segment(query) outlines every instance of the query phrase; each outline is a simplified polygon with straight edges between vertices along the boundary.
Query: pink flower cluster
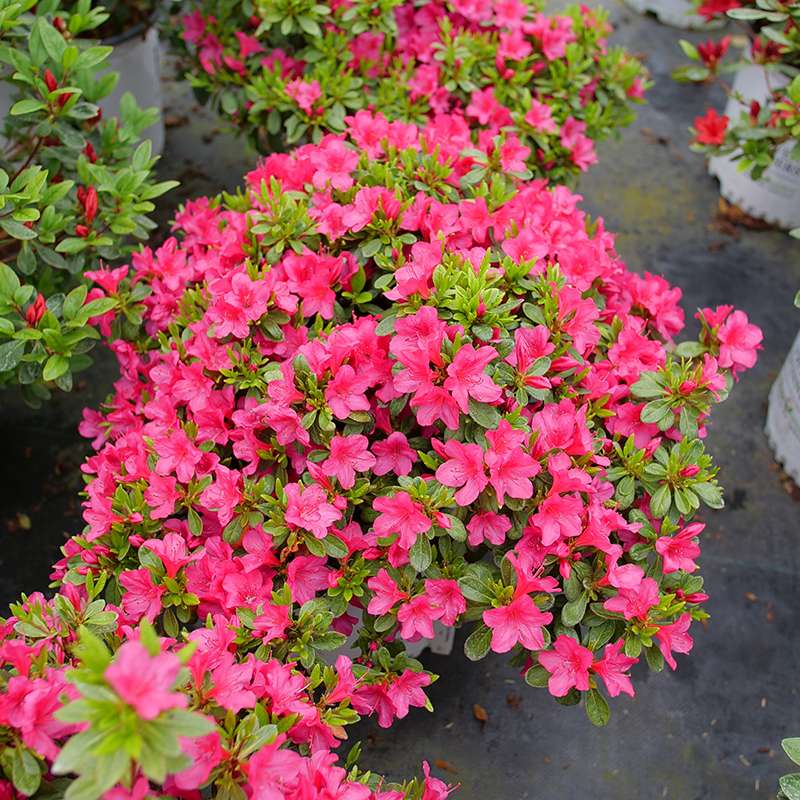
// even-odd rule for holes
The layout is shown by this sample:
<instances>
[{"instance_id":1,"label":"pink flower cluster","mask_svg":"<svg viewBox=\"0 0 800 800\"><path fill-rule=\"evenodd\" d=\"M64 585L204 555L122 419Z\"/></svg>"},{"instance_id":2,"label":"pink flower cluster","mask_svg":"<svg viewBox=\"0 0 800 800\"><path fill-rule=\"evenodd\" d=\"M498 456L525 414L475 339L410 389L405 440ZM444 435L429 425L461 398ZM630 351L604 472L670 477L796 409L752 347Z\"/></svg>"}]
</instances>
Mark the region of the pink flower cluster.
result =
<instances>
[{"instance_id":1,"label":"pink flower cluster","mask_svg":"<svg viewBox=\"0 0 800 800\"><path fill-rule=\"evenodd\" d=\"M571 191L513 177L493 157L493 143L476 150L458 120L435 120L422 129L362 111L349 133L263 160L238 198L190 201L175 220L178 237L134 257L131 272L147 325L136 341L113 341L121 375L103 411L86 411L82 432L93 439L96 452L86 460L85 530L68 541L53 574L61 592L53 602L32 598L15 608L0 649L20 688L2 693L3 723L39 757L51 761L73 731L53 716L75 659L73 619L90 621L99 603L112 618L96 625L117 655L102 677L124 706L149 723L189 710L215 722L214 732L182 741L192 765L167 779L163 791L173 798L232 782L256 798L444 799L449 789L430 775L403 792L347 777L332 756L343 726L372 713L383 727L428 703L424 691L432 679L404 646L470 620L465 652L472 659L510 651L529 681L568 703L582 700L593 723L604 723L604 695L634 694L629 672L642 656L656 669L691 649L690 623L704 618L702 580L696 573L702 523L691 520L701 503L718 508L722 497L701 439L710 408L726 396L735 375L754 364L761 334L741 312L725 307L700 311L701 339L675 346L683 321L679 291L657 276L628 272L600 220L590 226ZM151 622L164 637L162 654L145 656L136 632ZM256 719L276 727L252 752L240 743ZM184 640L195 646L181 674L173 650ZM347 644L355 659L340 655L330 667L322 656Z\"/></svg>"},{"instance_id":2,"label":"pink flower cluster","mask_svg":"<svg viewBox=\"0 0 800 800\"><path fill-rule=\"evenodd\" d=\"M266 150L273 149L275 137L285 136L290 144L353 125L346 116L366 107L379 109L390 118L419 123L427 118L451 117L467 124L482 147L502 133L502 157L509 171L546 174L551 181L573 177L597 161L593 143L633 120L629 104L641 100L645 78L640 64L622 49L607 47L608 26L604 12L576 6L559 15L547 16L530 0L473 3L443 0L397 2L363 16L343 3L325 3L303 11L303 20L268 13L253 17L231 13L230 3L207 0L182 20L181 38L192 63L192 80L211 94L215 103ZM340 46L330 47L338 36Z\"/></svg>"}]
</instances>

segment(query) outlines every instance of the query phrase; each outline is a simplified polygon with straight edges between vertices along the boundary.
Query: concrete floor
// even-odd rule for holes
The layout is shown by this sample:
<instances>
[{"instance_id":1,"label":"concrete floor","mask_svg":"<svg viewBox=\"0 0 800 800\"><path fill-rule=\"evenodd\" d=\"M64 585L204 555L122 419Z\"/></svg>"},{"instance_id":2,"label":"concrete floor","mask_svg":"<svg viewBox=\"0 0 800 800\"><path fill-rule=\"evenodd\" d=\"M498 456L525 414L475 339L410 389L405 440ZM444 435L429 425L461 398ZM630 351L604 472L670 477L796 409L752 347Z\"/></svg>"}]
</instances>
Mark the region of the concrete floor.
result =
<instances>
[{"instance_id":1,"label":"concrete floor","mask_svg":"<svg viewBox=\"0 0 800 800\"><path fill-rule=\"evenodd\" d=\"M601 731L590 726L581 708L562 708L542 690L529 689L500 656L472 664L457 649L451 657L427 656L426 664L443 678L430 690L436 713L416 711L388 732L366 723L355 732L364 742L363 764L396 779L414 772L422 758L431 761L437 774L461 785L460 800L566 800L577 796L601 800L733 800L775 797L777 777L791 768L778 747L782 737L800 734L800 706L796 677L800 645L795 629L800 563L797 543L800 508L772 459L762 431L768 390L800 325L791 301L800 283L800 245L782 233L727 229L715 220L719 194L700 157L688 151L688 127L709 100L721 101L710 89L675 85L668 73L682 61L677 39L702 40L615 5L611 10L618 28L615 39L644 57L656 82L635 126L600 148L600 162L580 184L586 207L618 234L618 249L632 268L660 273L683 289L687 317L699 306L733 303L764 329L766 343L757 368L746 375L726 405L718 409L710 429L709 446L719 464L728 502L726 510L708 515L702 562L712 619L675 674L637 672L637 698L613 701L611 724ZM80 392L56 400L42 412L31 412L7 394L0 430L6 456L0 463L0 601L46 586L48 569L65 534L79 530L79 464L87 450L75 432L82 406L97 403L110 388L114 365L103 357ZM159 214L164 222L181 199L234 187L256 158L189 97L182 85L169 82L166 86L168 140L161 171L183 182ZM476 720L474 705L484 707L489 721Z\"/></svg>"}]
</instances>

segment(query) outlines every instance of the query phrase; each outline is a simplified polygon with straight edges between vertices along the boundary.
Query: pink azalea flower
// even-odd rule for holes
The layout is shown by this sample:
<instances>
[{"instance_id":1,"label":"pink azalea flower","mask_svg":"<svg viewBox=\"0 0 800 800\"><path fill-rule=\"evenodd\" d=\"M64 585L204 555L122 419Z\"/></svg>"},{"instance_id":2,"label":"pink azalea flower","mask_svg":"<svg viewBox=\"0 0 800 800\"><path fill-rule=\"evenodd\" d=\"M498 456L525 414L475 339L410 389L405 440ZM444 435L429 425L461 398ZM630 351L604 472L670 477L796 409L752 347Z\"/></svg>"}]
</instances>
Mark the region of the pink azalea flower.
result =
<instances>
[{"instance_id":1,"label":"pink azalea flower","mask_svg":"<svg viewBox=\"0 0 800 800\"><path fill-rule=\"evenodd\" d=\"M321 89L319 83L315 80L308 82L299 79L295 79L286 86L286 91L290 98L292 98L303 111L310 114L316 101L321 97Z\"/></svg>"},{"instance_id":2,"label":"pink azalea flower","mask_svg":"<svg viewBox=\"0 0 800 800\"><path fill-rule=\"evenodd\" d=\"M539 590L543 588L538 581L532 581L523 571L521 563L511 555L507 555L517 575L517 581L512 602L507 605L485 610L482 616L484 622L492 631L491 649L498 653L509 652L517 643L529 650L541 650L544 646L542 627L550 623L554 616L549 612L542 612L528 593L533 590Z\"/></svg>"},{"instance_id":3,"label":"pink azalea flower","mask_svg":"<svg viewBox=\"0 0 800 800\"><path fill-rule=\"evenodd\" d=\"M423 594L415 597L401 605L396 616L401 625L400 636L407 641L415 641L421 638L433 639L434 635L433 622L441 617L443 613L443 609L435 605L430 598Z\"/></svg>"},{"instance_id":4,"label":"pink azalea flower","mask_svg":"<svg viewBox=\"0 0 800 800\"><path fill-rule=\"evenodd\" d=\"M590 688L589 679L589 671L593 663L593 655L591 650L582 646L572 637L562 634L556 638L553 650L538 653L538 662L549 672L551 676L548 682L548 688L551 694L556 697L564 697L573 687L581 691L586 691Z\"/></svg>"},{"instance_id":5,"label":"pink azalea flower","mask_svg":"<svg viewBox=\"0 0 800 800\"><path fill-rule=\"evenodd\" d=\"M341 512L334 506L327 502L327 494L317 483L304 487L296 482L286 485L287 504L285 519L288 523L302 528L310 532L318 539L324 539L328 534L330 526L335 522L341 519Z\"/></svg>"},{"instance_id":6,"label":"pink azalea flower","mask_svg":"<svg viewBox=\"0 0 800 800\"><path fill-rule=\"evenodd\" d=\"M200 500L209 510L216 510L220 525L224 526L228 524L234 516L235 509L243 499L241 488L242 475L239 471L230 469L222 465L218 465L215 469L215 481L207 487L201 495Z\"/></svg>"},{"instance_id":7,"label":"pink azalea flower","mask_svg":"<svg viewBox=\"0 0 800 800\"><path fill-rule=\"evenodd\" d=\"M253 627L254 635L261 639L265 643L276 639L280 639L284 638L286 630L291 624L289 612L289 606L267 604L253 620Z\"/></svg>"},{"instance_id":8,"label":"pink azalea flower","mask_svg":"<svg viewBox=\"0 0 800 800\"><path fill-rule=\"evenodd\" d=\"M352 172L358 164L359 157L357 152L346 144L341 138L329 136L324 138L318 148L314 150L310 157L311 162L316 168L312 181L315 187L322 189L329 183L335 189L342 191L350 189L354 182Z\"/></svg>"},{"instance_id":9,"label":"pink azalea flower","mask_svg":"<svg viewBox=\"0 0 800 800\"><path fill-rule=\"evenodd\" d=\"M106 669L105 678L117 694L144 720L152 720L168 709L187 707L187 696L173 690L181 665L178 657L170 653L160 653L152 657L139 641L127 641L120 647L111 665Z\"/></svg>"},{"instance_id":10,"label":"pink azalea flower","mask_svg":"<svg viewBox=\"0 0 800 800\"><path fill-rule=\"evenodd\" d=\"M653 578L645 578L636 586L619 588L617 595L605 601L603 605L606 610L623 614L626 620L637 618L643 619L647 617L649 610L660 602L660 594L658 584Z\"/></svg>"},{"instance_id":11,"label":"pink azalea flower","mask_svg":"<svg viewBox=\"0 0 800 800\"><path fill-rule=\"evenodd\" d=\"M542 544L548 546L562 539L573 538L579 536L583 527L582 519L583 503L579 496L570 494L566 495L550 494L539 506L536 512L530 519L530 524L540 532Z\"/></svg>"},{"instance_id":12,"label":"pink azalea flower","mask_svg":"<svg viewBox=\"0 0 800 800\"><path fill-rule=\"evenodd\" d=\"M472 516L466 526L468 533L468 543L472 546L477 546L486 541L499 546L505 541L506 534L511 528L511 522L506 516L492 512L483 512Z\"/></svg>"},{"instance_id":13,"label":"pink azalea flower","mask_svg":"<svg viewBox=\"0 0 800 800\"><path fill-rule=\"evenodd\" d=\"M370 407L369 401L364 395L368 385L366 381L357 377L352 367L348 365L343 365L337 371L334 377L328 384L325 391L325 399L334 415L340 419L346 419L354 411L368 411Z\"/></svg>"},{"instance_id":14,"label":"pink azalea flower","mask_svg":"<svg viewBox=\"0 0 800 800\"><path fill-rule=\"evenodd\" d=\"M368 451L368 440L366 436L360 435L343 436L337 434L332 438L329 446L331 455L321 464L322 473L330 477L336 477L343 489L348 490L354 486L356 472L367 472L376 464L376 458Z\"/></svg>"},{"instance_id":15,"label":"pink azalea flower","mask_svg":"<svg viewBox=\"0 0 800 800\"><path fill-rule=\"evenodd\" d=\"M672 652L689 653L693 646L693 640L688 631L692 621L691 615L687 612L683 614L673 623L660 626L656 634L658 646L665 660L674 671L678 667Z\"/></svg>"},{"instance_id":16,"label":"pink azalea flower","mask_svg":"<svg viewBox=\"0 0 800 800\"><path fill-rule=\"evenodd\" d=\"M459 426L459 406L457 402L444 387L430 385L419 390L411 400L411 406L416 409L416 415L418 423L423 426L429 426L440 420L449 430L457 430Z\"/></svg>"},{"instance_id":17,"label":"pink azalea flower","mask_svg":"<svg viewBox=\"0 0 800 800\"><path fill-rule=\"evenodd\" d=\"M173 514L176 501L181 498L181 493L176 489L177 483L173 476L161 476L157 474L152 474L149 479L149 484L144 494L145 500L150 508L150 518L155 519L165 519Z\"/></svg>"},{"instance_id":18,"label":"pink azalea flower","mask_svg":"<svg viewBox=\"0 0 800 800\"><path fill-rule=\"evenodd\" d=\"M370 615L381 616L391 611L395 604L401 600L406 599L408 595L400 590L385 568L381 568L376 575L368 579L367 584L368 588L374 593L368 604L367 610Z\"/></svg>"},{"instance_id":19,"label":"pink azalea flower","mask_svg":"<svg viewBox=\"0 0 800 800\"><path fill-rule=\"evenodd\" d=\"M141 546L150 550L158 556L164 566L168 577L175 577L181 568L198 556L188 553L185 539L177 533L168 533L161 539L148 539Z\"/></svg>"},{"instance_id":20,"label":"pink azalea flower","mask_svg":"<svg viewBox=\"0 0 800 800\"><path fill-rule=\"evenodd\" d=\"M470 397L480 402L492 403L498 401L502 396L502 390L484 371L487 365L497 357L497 353L493 347L487 346L480 347L476 350L472 345L463 345L458 351L452 362L447 368L448 377L445 381L444 388L451 392L459 407L463 413L468 413L469 409L468 401Z\"/></svg>"},{"instance_id":21,"label":"pink azalea flower","mask_svg":"<svg viewBox=\"0 0 800 800\"><path fill-rule=\"evenodd\" d=\"M483 621L492 631L491 649L498 654L510 651L517 643L530 650L538 650L544 647L542 627L552 622L552 614L540 610L529 595L523 594L514 599L510 604L496 608L488 609L483 612Z\"/></svg>"},{"instance_id":22,"label":"pink azalea flower","mask_svg":"<svg viewBox=\"0 0 800 800\"><path fill-rule=\"evenodd\" d=\"M410 707L424 707L428 701L423 689L431 684L431 676L424 672L415 672L407 668L387 686L387 694L395 709L395 716L400 719L404 718L408 714Z\"/></svg>"},{"instance_id":23,"label":"pink azalea flower","mask_svg":"<svg viewBox=\"0 0 800 800\"><path fill-rule=\"evenodd\" d=\"M197 464L201 461L203 454L188 437L184 430L178 428L165 436L154 438L154 445L158 458L156 466L156 471L159 475L166 476L174 472L181 483L187 483L194 477Z\"/></svg>"},{"instance_id":24,"label":"pink azalea flower","mask_svg":"<svg viewBox=\"0 0 800 800\"><path fill-rule=\"evenodd\" d=\"M202 737L194 738L181 737L181 751L190 759L191 765L173 776L174 783L180 790L187 791L200 789L207 781L212 771L225 758L225 752L221 745L219 733L214 731Z\"/></svg>"},{"instance_id":25,"label":"pink azalea flower","mask_svg":"<svg viewBox=\"0 0 800 800\"><path fill-rule=\"evenodd\" d=\"M611 697L616 697L623 692L631 696L635 695L628 671L633 665L637 663L639 659L626 656L622 651L624 642L619 640L605 646L603 658L593 663L592 670L602 678Z\"/></svg>"},{"instance_id":26,"label":"pink azalea flower","mask_svg":"<svg viewBox=\"0 0 800 800\"><path fill-rule=\"evenodd\" d=\"M387 537L397 534L400 547L404 550L410 550L419 535L427 532L432 524L431 520L426 516L421 508L410 496L407 492L401 491L390 496L378 497L373 502L373 509L380 513L373 523L373 527L378 536Z\"/></svg>"},{"instance_id":27,"label":"pink azalea flower","mask_svg":"<svg viewBox=\"0 0 800 800\"><path fill-rule=\"evenodd\" d=\"M741 311L737 310L732 312L720 326L717 334L720 344L719 365L724 368L730 368L735 373L754 366L757 358L757 352L761 347L763 335L760 329L755 325L749 323L747 315Z\"/></svg>"},{"instance_id":28,"label":"pink azalea flower","mask_svg":"<svg viewBox=\"0 0 800 800\"><path fill-rule=\"evenodd\" d=\"M376 476L382 476L392 472L399 476L404 476L410 473L413 465L418 459L416 451L411 448L405 435L395 430L386 439L375 442L372 447L372 452L376 457L376 461L372 471Z\"/></svg>"},{"instance_id":29,"label":"pink azalea flower","mask_svg":"<svg viewBox=\"0 0 800 800\"><path fill-rule=\"evenodd\" d=\"M119 576L119 583L126 590L122 598L122 607L124 612L133 622L137 622L143 617L152 623L162 610L161 598L165 591L164 587L153 583L152 576L148 569L142 569L121 572Z\"/></svg>"},{"instance_id":30,"label":"pink azalea flower","mask_svg":"<svg viewBox=\"0 0 800 800\"><path fill-rule=\"evenodd\" d=\"M328 576L330 571L326 566L326 559L314 556L297 556L291 560L287 569L287 582L290 588L293 600L300 605L314 598L319 591L328 589Z\"/></svg>"},{"instance_id":31,"label":"pink azalea flower","mask_svg":"<svg viewBox=\"0 0 800 800\"><path fill-rule=\"evenodd\" d=\"M527 123L536 130L542 133L555 133L558 129L557 124L553 118L551 108L546 104L533 99L531 108L526 113L524 118Z\"/></svg>"},{"instance_id":32,"label":"pink azalea flower","mask_svg":"<svg viewBox=\"0 0 800 800\"><path fill-rule=\"evenodd\" d=\"M454 488L461 487L455 494L455 500L461 506L468 506L475 501L489 480L485 473L483 450L477 444L463 444L454 439L447 442L441 450L448 459L436 469L436 479L445 486Z\"/></svg>"},{"instance_id":33,"label":"pink azalea flower","mask_svg":"<svg viewBox=\"0 0 800 800\"><path fill-rule=\"evenodd\" d=\"M697 569L697 563L693 560L700 555L700 547L694 540L705 528L704 523L692 523L673 536L663 536L658 538L655 543L655 548L663 560L663 570L665 574L681 570L691 573Z\"/></svg>"},{"instance_id":34,"label":"pink azalea flower","mask_svg":"<svg viewBox=\"0 0 800 800\"><path fill-rule=\"evenodd\" d=\"M425 579L425 592L427 596L434 605L442 609L441 621L444 625L451 626L455 624L456 620L466 609L466 601L456 580L449 579Z\"/></svg>"}]
</instances>

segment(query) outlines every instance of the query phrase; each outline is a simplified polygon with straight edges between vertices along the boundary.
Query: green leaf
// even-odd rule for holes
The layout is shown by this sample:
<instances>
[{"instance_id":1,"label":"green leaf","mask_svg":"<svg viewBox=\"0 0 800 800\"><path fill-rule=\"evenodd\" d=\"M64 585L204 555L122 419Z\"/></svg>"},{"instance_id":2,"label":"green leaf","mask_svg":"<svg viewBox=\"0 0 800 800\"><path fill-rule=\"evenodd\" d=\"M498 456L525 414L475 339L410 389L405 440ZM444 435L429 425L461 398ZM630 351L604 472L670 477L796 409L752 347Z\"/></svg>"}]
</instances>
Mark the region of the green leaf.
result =
<instances>
[{"instance_id":1,"label":"green leaf","mask_svg":"<svg viewBox=\"0 0 800 800\"><path fill-rule=\"evenodd\" d=\"M585 710L588 718L592 724L599 727L603 727L608 723L610 716L610 710L607 702L597 689L590 689L585 698Z\"/></svg>"},{"instance_id":2,"label":"green leaf","mask_svg":"<svg viewBox=\"0 0 800 800\"><path fill-rule=\"evenodd\" d=\"M655 518L663 518L668 512L672 502L672 495L669 485L664 484L655 492L651 499L650 506L651 512Z\"/></svg>"},{"instance_id":3,"label":"green leaf","mask_svg":"<svg viewBox=\"0 0 800 800\"><path fill-rule=\"evenodd\" d=\"M699 53L696 47L691 43L686 40L679 40L679 45L687 57L695 61L699 61L700 59Z\"/></svg>"},{"instance_id":4,"label":"green leaf","mask_svg":"<svg viewBox=\"0 0 800 800\"><path fill-rule=\"evenodd\" d=\"M69 370L69 359L62 355L54 354L48 360L45 365L42 376L44 381L52 381L64 374Z\"/></svg>"},{"instance_id":5,"label":"green leaf","mask_svg":"<svg viewBox=\"0 0 800 800\"><path fill-rule=\"evenodd\" d=\"M41 784L41 769L39 763L32 753L22 746L18 746L12 750L11 762L12 768L12 781L16 789L24 795L29 797L35 794Z\"/></svg>"},{"instance_id":6,"label":"green leaf","mask_svg":"<svg viewBox=\"0 0 800 800\"><path fill-rule=\"evenodd\" d=\"M464 650L466 657L473 661L478 661L485 657L489 651L492 637L492 632L485 624L480 624L466 639L464 645Z\"/></svg>"},{"instance_id":7,"label":"green leaf","mask_svg":"<svg viewBox=\"0 0 800 800\"><path fill-rule=\"evenodd\" d=\"M525 682L529 685L536 688L544 688L548 685L550 674L544 667L539 664L537 664L528 669L525 675Z\"/></svg>"},{"instance_id":8,"label":"green leaf","mask_svg":"<svg viewBox=\"0 0 800 800\"><path fill-rule=\"evenodd\" d=\"M47 54L56 64L61 64L65 49L67 45L63 37L51 22L45 16L39 16L36 21L33 33L39 36Z\"/></svg>"},{"instance_id":9,"label":"green leaf","mask_svg":"<svg viewBox=\"0 0 800 800\"><path fill-rule=\"evenodd\" d=\"M15 368L19 363L24 353L25 347L25 341L13 340L0 345L0 373L7 372Z\"/></svg>"},{"instance_id":10,"label":"green leaf","mask_svg":"<svg viewBox=\"0 0 800 800\"><path fill-rule=\"evenodd\" d=\"M702 501L711 508L717 510L724 507L724 501L720 487L709 482L696 483L691 485L692 490L698 495Z\"/></svg>"},{"instance_id":11,"label":"green leaf","mask_svg":"<svg viewBox=\"0 0 800 800\"><path fill-rule=\"evenodd\" d=\"M46 108L46 104L42 101L30 98L28 98L16 102L11 108L9 112L11 116L19 116L29 114Z\"/></svg>"},{"instance_id":12,"label":"green leaf","mask_svg":"<svg viewBox=\"0 0 800 800\"><path fill-rule=\"evenodd\" d=\"M585 614L588 599L586 593L582 593L579 597L565 604L562 609L561 614L561 622L568 627L573 627L579 623L583 618Z\"/></svg>"},{"instance_id":13,"label":"green leaf","mask_svg":"<svg viewBox=\"0 0 800 800\"><path fill-rule=\"evenodd\" d=\"M0 220L0 227L13 238L22 241L34 239L38 236L35 229L28 228L27 226L10 218L4 218Z\"/></svg>"},{"instance_id":14,"label":"green leaf","mask_svg":"<svg viewBox=\"0 0 800 800\"><path fill-rule=\"evenodd\" d=\"M779 780L780 789L788 800L800 800L800 773L793 773L788 775L782 776Z\"/></svg>"},{"instance_id":15,"label":"green leaf","mask_svg":"<svg viewBox=\"0 0 800 800\"><path fill-rule=\"evenodd\" d=\"M800 738L784 738L781 743L783 749L787 755L795 764L800 765Z\"/></svg>"},{"instance_id":16,"label":"green leaf","mask_svg":"<svg viewBox=\"0 0 800 800\"><path fill-rule=\"evenodd\" d=\"M426 535L420 534L409 552L409 559L411 564L418 573L423 573L430 565L432 561L432 550L430 542Z\"/></svg>"},{"instance_id":17,"label":"green leaf","mask_svg":"<svg viewBox=\"0 0 800 800\"><path fill-rule=\"evenodd\" d=\"M0 298L10 298L20 286L20 282L15 272L9 266L4 263L0 263Z\"/></svg>"},{"instance_id":18,"label":"green leaf","mask_svg":"<svg viewBox=\"0 0 800 800\"><path fill-rule=\"evenodd\" d=\"M487 404L478 402L471 398L469 400L469 415L472 420L482 427L488 430L495 430L501 420L501 416L497 409Z\"/></svg>"}]
</instances>

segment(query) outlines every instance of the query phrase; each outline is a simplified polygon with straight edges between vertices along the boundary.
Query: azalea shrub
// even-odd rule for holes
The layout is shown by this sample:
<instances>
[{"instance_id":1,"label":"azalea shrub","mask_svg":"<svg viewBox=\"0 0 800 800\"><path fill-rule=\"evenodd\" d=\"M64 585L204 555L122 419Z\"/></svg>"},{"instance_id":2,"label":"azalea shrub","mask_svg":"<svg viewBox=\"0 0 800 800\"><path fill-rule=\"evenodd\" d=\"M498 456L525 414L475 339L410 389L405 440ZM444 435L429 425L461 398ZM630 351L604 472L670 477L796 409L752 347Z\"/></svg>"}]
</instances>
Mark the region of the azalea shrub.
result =
<instances>
[{"instance_id":1,"label":"azalea shrub","mask_svg":"<svg viewBox=\"0 0 800 800\"><path fill-rule=\"evenodd\" d=\"M187 13L179 17L177 43L183 49L192 86L265 153L299 142L318 141L327 132L341 133L353 124L358 110L377 109L392 120L421 123L430 118L454 117L467 123L480 147L500 134L534 175L546 175L552 181L570 181L596 161L594 145L633 120L632 104L640 102L646 82L642 65L623 49L606 44L610 28L605 10L574 6L557 15L544 15L538 2L474 2L470 0L385 0L378 4L361 0L345 3L309 2L235 2L231 0L205 0L184 5Z\"/></svg>"},{"instance_id":2,"label":"azalea shrub","mask_svg":"<svg viewBox=\"0 0 800 800\"><path fill-rule=\"evenodd\" d=\"M141 132L153 122L156 110L140 110L131 96L123 97L119 119L103 119L97 103L113 90L118 75L105 72L111 47L91 46L85 39L107 16L87 0L80 0L67 11L56 2L0 0L0 79L10 95L10 108L3 109L4 122L0 140L0 385L21 385L26 399L35 405L50 396L51 389L71 390L74 374L91 364L88 352L100 336L91 321L111 309L135 303L136 298L114 299L89 292L85 278L102 265L129 257L136 240L146 239L156 225L147 216L154 208L153 201L176 183L154 181L150 142L139 142Z\"/></svg>"},{"instance_id":3,"label":"azalea shrub","mask_svg":"<svg viewBox=\"0 0 800 800\"><path fill-rule=\"evenodd\" d=\"M126 614L102 601L103 582L93 583L90 574L81 589L69 585L51 601L37 593L12 606L12 616L3 624L0 720L4 734L0 750L0 785L6 797L59 795L70 800L122 799L158 796L196 799L201 786L213 791L213 797L301 800L444 800L451 790L423 765L424 777L395 786L354 766L358 747L338 764L334 748L345 735L343 727L359 719L353 707L369 706L371 672L341 655L334 665L305 670L276 658L236 661L232 652L240 635L219 619L209 627L198 627L181 641L160 637L146 619L136 628L125 622ZM389 684L393 698L417 703L426 674L408 671ZM186 549L165 538L152 555L170 571L184 568Z\"/></svg>"},{"instance_id":4,"label":"azalea shrub","mask_svg":"<svg viewBox=\"0 0 800 800\"><path fill-rule=\"evenodd\" d=\"M730 18L742 22L748 45L741 51L731 50L732 38L729 34L696 46L684 41L680 44L693 63L675 71L674 77L680 81L700 83L715 81L739 104L740 112L734 119L711 108L694 122L692 149L711 155L733 155L741 168L757 180L773 162L779 148L788 143L787 157L800 164L800 8L797 3L767 0L745 3L713 0L700 5L697 10L710 20ZM768 91L766 97L745 97L731 86L730 74L754 64L764 68Z\"/></svg>"},{"instance_id":5,"label":"azalea shrub","mask_svg":"<svg viewBox=\"0 0 800 800\"><path fill-rule=\"evenodd\" d=\"M224 632L237 663L280 657L314 670L321 651L349 642L372 681L365 705L385 725L408 712L408 697L392 697L391 682L407 676L420 690L428 680L403 660L404 643L434 636L434 625L469 627L464 649L471 659L508 652L529 681L567 705L582 701L593 723L608 720L606 695L634 694L628 671L642 658L656 672L692 648L691 623L705 618L703 584L696 568L703 523L693 518L702 505L720 508L723 496L703 440L709 409L727 396L733 378L754 364L762 333L730 306L698 311L699 338L675 345L684 323L679 291L658 276L629 272L613 250L613 238L583 214L568 189L519 179L487 154L461 148L458 119L418 129L364 111L352 132L264 160L237 195L191 202L177 215L177 237L97 280L111 294L123 283L147 287L144 333L113 342L122 373L103 412L87 412L82 429L98 450L86 463L85 530L69 542L53 575L58 585L78 593L90 576L131 627L144 618L178 640L197 623Z\"/></svg>"}]
</instances>

